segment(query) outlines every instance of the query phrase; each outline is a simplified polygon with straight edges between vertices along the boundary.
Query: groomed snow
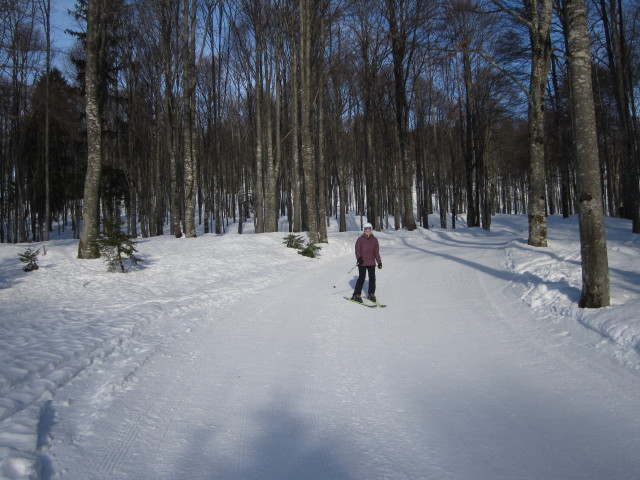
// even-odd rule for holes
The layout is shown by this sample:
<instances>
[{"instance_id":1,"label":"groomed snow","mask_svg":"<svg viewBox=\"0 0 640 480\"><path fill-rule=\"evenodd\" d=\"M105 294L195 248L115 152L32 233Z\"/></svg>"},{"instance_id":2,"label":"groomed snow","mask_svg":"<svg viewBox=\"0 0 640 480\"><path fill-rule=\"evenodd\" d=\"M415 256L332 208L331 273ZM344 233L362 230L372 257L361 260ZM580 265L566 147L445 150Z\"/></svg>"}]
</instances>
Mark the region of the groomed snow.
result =
<instances>
[{"instance_id":1,"label":"groomed snow","mask_svg":"<svg viewBox=\"0 0 640 480\"><path fill-rule=\"evenodd\" d=\"M237 235L235 224L224 235L202 234L193 240L166 236L138 240L142 266L126 274L108 273L103 260L77 260L77 241L64 237L48 241L36 272L23 273L18 257L29 245L0 244L0 479L144 480L389 479L469 480L638 479L640 466L640 240L626 220L606 219L613 306L594 310L579 310L581 275L577 218L549 217L549 248L528 247L526 216L497 215L489 232L476 228L388 230L378 233L384 268L378 271L378 297L388 308L367 309L345 301L355 282L353 245L359 233L360 218L349 217L349 232L339 233L334 219L318 259L305 258L283 245L285 233Z\"/></svg>"}]
</instances>

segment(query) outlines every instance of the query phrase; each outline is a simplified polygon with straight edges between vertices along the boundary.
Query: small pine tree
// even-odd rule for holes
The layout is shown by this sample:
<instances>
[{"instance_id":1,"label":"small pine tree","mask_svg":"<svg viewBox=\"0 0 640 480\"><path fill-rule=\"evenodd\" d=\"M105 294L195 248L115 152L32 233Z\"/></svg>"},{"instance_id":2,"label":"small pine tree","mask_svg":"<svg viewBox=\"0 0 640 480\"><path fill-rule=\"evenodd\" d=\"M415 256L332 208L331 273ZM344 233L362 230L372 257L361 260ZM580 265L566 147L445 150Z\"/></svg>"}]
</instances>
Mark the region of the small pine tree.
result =
<instances>
[{"instance_id":1,"label":"small pine tree","mask_svg":"<svg viewBox=\"0 0 640 480\"><path fill-rule=\"evenodd\" d=\"M315 258L315 253L321 250L322 247L319 246L309 241L305 247L301 249L298 253L304 256L312 258Z\"/></svg>"},{"instance_id":2,"label":"small pine tree","mask_svg":"<svg viewBox=\"0 0 640 480\"><path fill-rule=\"evenodd\" d=\"M315 258L315 253L322 249L321 247L315 244L310 241L305 245L303 237L299 235L294 234L290 234L283 238L283 244L289 248L293 248L299 250L298 253L306 257Z\"/></svg>"},{"instance_id":3,"label":"small pine tree","mask_svg":"<svg viewBox=\"0 0 640 480\"><path fill-rule=\"evenodd\" d=\"M283 244L285 244L287 248L292 248L300 250L304 248L304 239L299 235L294 234L290 234L283 238Z\"/></svg>"},{"instance_id":4,"label":"small pine tree","mask_svg":"<svg viewBox=\"0 0 640 480\"><path fill-rule=\"evenodd\" d=\"M124 274L127 270L127 264L136 265L141 259L135 256L136 250L135 246L136 242L133 237L121 231L121 227L124 222L115 220L104 220L104 232L101 233L96 241L97 246L101 256L107 264L109 272L115 272L119 270Z\"/></svg>"},{"instance_id":5,"label":"small pine tree","mask_svg":"<svg viewBox=\"0 0 640 480\"><path fill-rule=\"evenodd\" d=\"M40 269L37 263L37 258L40 252L39 248L34 250L33 248L29 247L22 253L18 254L20 261L24 263L22 270L26 272L29 272Z\"/></svg>"}]
</instances>

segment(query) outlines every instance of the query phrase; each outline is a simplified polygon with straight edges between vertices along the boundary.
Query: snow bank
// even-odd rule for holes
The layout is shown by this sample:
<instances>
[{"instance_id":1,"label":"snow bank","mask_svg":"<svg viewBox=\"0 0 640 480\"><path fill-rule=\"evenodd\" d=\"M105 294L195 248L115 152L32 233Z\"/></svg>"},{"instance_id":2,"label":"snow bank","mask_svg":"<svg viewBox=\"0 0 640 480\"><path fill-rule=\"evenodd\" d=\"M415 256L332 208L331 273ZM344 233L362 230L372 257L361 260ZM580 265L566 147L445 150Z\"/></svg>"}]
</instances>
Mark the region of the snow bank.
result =
<instances>
[{"instance_id":1,"label":"snow bank","mask_svg":"<svg viewBox=\"0 0 640 480\"><path fill-rule=\"evenodd\" d=\"M620 355L634 368L639 368L637 355L640 351L640 261L640 236L631 233L631 221L608 218L606 222L611 293L611 306L603 309L582 309L578 307L582 285L578 220L576 216L569 219L553 216L548 221L549 248L535 248L527 245L526 223L517 217L501 217L501 223L508 225L517 234L519 226L524 229L519 232L520 238L513 239L506 250L506 264L511 271L525 279L525 286L521 297L522 301L544 314L561 320L576 321L621 347Z\"/></svg>"}]
</instances>

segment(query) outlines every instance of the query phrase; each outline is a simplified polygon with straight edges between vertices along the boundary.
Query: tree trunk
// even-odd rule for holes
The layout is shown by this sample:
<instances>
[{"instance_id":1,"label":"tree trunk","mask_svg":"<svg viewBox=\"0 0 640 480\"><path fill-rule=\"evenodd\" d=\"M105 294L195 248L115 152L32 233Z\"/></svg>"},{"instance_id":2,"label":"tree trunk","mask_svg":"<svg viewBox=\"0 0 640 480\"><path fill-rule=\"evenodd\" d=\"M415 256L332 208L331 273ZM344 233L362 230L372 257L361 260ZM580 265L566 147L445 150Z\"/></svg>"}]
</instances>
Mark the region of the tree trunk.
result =
<instances>
[{"instance_id":1,"label":"tree trunk","mask_svg":"<svg viewBox=\"0 0 640 480\"><path fill-rule=\"evenodd\" d=\"M578 180L579 218L582 264L582 292L579 304L581 308L599 308L610 305L610 291L605 226L602 205L602 194L600 178L598 150L591 75L591 62L589 38L587 27L587 13L585 0L566 0L564 5L567 25L568 52L572 93L572 122L574 133Z\"/></svg>"},{"instance_id":2,"label":"tree trunk","mask_svg":"<svg viewBox=\"0 0 640 480\"><path fill-rule=\"evenodd\" d=\"M260 32L261 28L256 24L256 28L255 77L255 115L256 119L255 130L255 191L254 198L255 220L255 233L265 233L264 195L264 162L263 153L264 147L263 124L264 110L262 61L263 39Z\"/></svg>"},{"instance_id":3,"label":"tree trunk","mask_svg":"<svg viewBox=\"0 0 640 480\"><path fill-rule=\"evenodd\" d=\"M465 48L463 51L463 69L465 96L465 116L463 121L463 112L461 107L460 113L461 143L465 161L465 174L467 198L467 227L476 227L480 225L479 214L479 206L477 203L477 186L475 182L477 166L476 159L476 153L474 134L474 118L472 112L473 94L472 76L469 51ZM464 126L466 122L466 131Z\"/></svg>"},{"instance_id":4,"label":"tree trunk","mask_svg":"<svg viewBox=\"0 0 640 480\"><path fill-rule=\"evenodd\" d=\"M291 42L291 108L291 130L292 128L291 141L292 170L291 174L293 215L293 232L302 232L302 204L300 168L299 133L300 131L298 109L299 105L299 55L296 46L296 39L292 37Z\"/></svg>"},{"instance_id":5,"label":"tree trunk","mask_svg":"<svg viewBox=\"0 0 640 480\"><path fill-rule=\"evenodd\" d=\"M278 232L278 220L279 216L277 188L279 173L279 164L280 160L278 147L280 132L279 124L280 112L280 96L279 83L280 79L277 73L276 83L275 114L273 111L271 97L272 72L270 68L266 71L264 111L266 154L265 184L266 188L265 203L265 232ZM276 60L276 69L279 69L279 56ZM274 147L274 119L275 121L275 140L276 144Z\"/></svg>"},{"instance_id":6,"label":"tree trunk","mask_svg":"<svg viewBox=\"0 0 640 480\"><path fill-rule=\"evenodd\" d=\"M545 136L544 113L547 78L550 66L550 26L553 6L551 0L527 0L526 5L530 18L529 30L532 53L531 58L531 70L529 100L529 143L530 167L529 206L528 210L529 230L528 244L537 247L547 247L547 241L545 159Z\"/></svg>"},{"instance_id":7,"label":"tree trunk","mask_svg":"<svg viewBox=\"0 0 640 480\"><path fill-rule=\"evenodd\" d=\"M311 126L312 103L311 90L311 16L309 0L300 0L300 58L301 80L300 96L301 108L301 127L302 159L305 187L305 196L309 229L309 242L318 243L319 239L318 216L318 208L316 192L316 173Z\"/></svg>"},{"instance_id":8,"label":"tree trunk","mask_svg":"<svg viewBox=\"0 0 640 480\"><path fill-rule=\"evenodd\" d=\"M399 19L398 15L402 16L403 12L398 12L395 0L387 0L392 51L394 70L396 118L397 128L400 166L402 178L400 196L403 222L406 229L410 231L417 229L413 210L413 170L409 161L408 126L408 120L409 110L407 98L406 87L405 62L408 45L407 39L404 35L403 29L404 25L397 25L404 20Z\"/></svg>"},{"instance_id":9,"label":"tree trunk","mask_svg":"<svg viewBox=\"0 0 640 480\"><path fill-rule=\"evenodd\" d=\"M369 221L375 229L380 229L380 222L378 222L378 213L376 206L378 199L376 195L379 189L376 182L377 176L376 168L377 160L375 153L373 134L374 128L373 115L371 111L371 88L365 88L365 104L364 119L365 140L364 144L365 154L364 156L366 177L365 181L367 188L367 216Z\"/></svg>"},{"instance_id":10,"label":"tree trunk","mask_svg":"<svg viewBox=\"0 0 640 480\"><path fill-rule=\"evenodd\" d=\"M176 140L176 103L174 91L174 77L173 72L175 67L172 52L171 41L174 24L173 17L173 9L174 0L164 0L161 10L161 37L164 65L164 137L166 153L169 159L170 170L169 174L170 190L170 233L178 238L182 237L180 206L181 189L178 174L178 164Z\"/></svg>"},{"instance_id":11,"label":"tree trunk","mask_svg":"<svg viewBox=\"0 0 640 480\"><path fill-rule=\"evenodd\" d=\"M347 178L345 162L342 153L342 132L338 131L336 134L336 148L337 160L336 173L338 185L339 205L339 232L347 232L346 218L347 212L348 193L347 188Z\"/></svg>"},{"instance_id":12,"label":"tree trunk","mask_svg":"<svg viewBox=\"0 0 640 480\"><path fill-rule=\"evenodd\" d=\"M44 144L44 171L45 193L45 201L44 224L43 240L48 241L51 228L51 197L50 174L50 111L50 87L51 53L51 27L50 23L51 17L51 0L43 0L42 3L45 25L46 46L45 99L45 121Z\"/></svg>"},{"instance_id":13,"label":"tree trunk","mask_svg":"<svg viewBox=\"0 0 640 480\"><path fill-rule=\"evenodd\" d=\"M327 200L327 195L325 137L325 121L324 98L325 84L324 75L319 75L317 84L318 112L318 116L317 169L318 191L317 195L318 199L317 203L318 211L318 243L328 243L327 224L326 220ZM320 44L324 46L325 42L325 36L324 15L320 26ZM324 68L324 59L322 53L318 61L319 65L318 70L323 72Z\"/></svg>"},{"instance_id":14,"label":"tree trunk","mask_svg":"<svg viewBox=\"0 0 640 480\"><path fill-rule=\"evenodd\" d=\"M99 258L99 252L95 242L98 238L100 218L99 209L99 192L102 157L102 125L99 88L99 73L100 31L102 27L101 14L101 3L97 0L89 0L88 4L87 21L86 68L85 78L86 84L86 112L88 153L87 158L87 168L85 180L82 212L83 216L83 226L78 249L78 258L87 259Z\"/></svg>"},{"instance_id":15,"label":"tree trunk","mask_svg":"<svg viewBox=\"0 0 640 480\"><path fill-rule=\"evenodd\" d=\"M553 94L552 99L554 114L554 125L556 129L559 143L558 150L558 157L560 176L560 193L561 211L564 218L569 218L570 214L570 192L569 169L569 156L566 145L570 142L565 141L565 133L561 128L561 124L559 100L559 85L555 58L551 62L551 82L553 86L554 96Z\"/></svg>"},{"instance_id":16,"label":"tree trunk","mask_svg":"<svg viewBox=\"0 0 640 480\"><path fill-rule=\"evenodd\" d=\"M195 224L195 206L197 187L197 179L195 133L195 87L196 83L195 62L195 39L196 17L196 6L194 0L183 0L183 34L182 38L183 46L183 80L184 138L184 190L185 194L184 217L184 229L185 237L190 238L196 237Z\"/></svg>"},{"instance_id":17,"label":"tree trunk","mask_svg":"<svg viewBox=\"0 0 640 480\"><path fill-rule=\"evenodd\" d=\"M624 139L621 146L623 155L622 161L625 172L622 178L622 205L619 212L613 212L613 214L632 220L632 233L640 233L640 220L639 159L640 155L637 136L637 121L632 111L633 88L630 84L631 67L628 60L628 50L624 28L622 6L620 0L600 0L601 12L606 43L609 66L613 82L614 97Z\"/></svg>"}]
</instances>

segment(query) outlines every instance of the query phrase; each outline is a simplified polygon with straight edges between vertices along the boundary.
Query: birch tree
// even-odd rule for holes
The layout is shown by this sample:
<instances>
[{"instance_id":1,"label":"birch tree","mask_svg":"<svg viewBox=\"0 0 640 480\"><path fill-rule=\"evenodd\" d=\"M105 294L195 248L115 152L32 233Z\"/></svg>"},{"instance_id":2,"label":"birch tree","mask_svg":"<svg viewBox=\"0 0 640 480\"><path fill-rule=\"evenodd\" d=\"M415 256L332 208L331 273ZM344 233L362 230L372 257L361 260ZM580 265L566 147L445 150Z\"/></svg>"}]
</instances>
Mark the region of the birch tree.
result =
<instances>
[{"instance_id":1,"label":"birch tree","mask_svg":"<svg viewBox=\"0 0 640 480\"><path fill-rule=\"evenodd\" d=\"M98 237L100 219L99 208L99 191L102 160L102 116L101 112L99 68L101 45L101 31L103 27L103 2L96 0L89 0L87 15L86 68L85 76L86 92L87 141L87 168L85 180L82 212L83 218L83 225L78 250L78 257L84 259L91 259L100 257L96 242Z\"/></svg>"},{"instance_id":2,"label":"birch tree","mask_svg":"<svg viewBox=\"0 0 640 480\"><path fill-rule=\"evenodd\" d=\"M591 73L591 60L589 38L587 26L586 0L565 0L563 5L567 31L566 36L570 71L572 108L572 118L577 166L578 182L579 222L582 263L582 291L579 304L581 308L598 308L610 305L610 292L606 238L602 202L602 196Z\"/></svg>"},{"instance_id":3,"label":"birch tree","mask_svg":"<svg viewBox=\"0 0 640 480\"><path fill-rule=\"evenodd\" d=\"M182 44L183 72L183 94L182 99L183 103L184 158L184 188L185 192L184 207L184 229L185 237L189 238L196 237L195 226L195 207L197 187L195 111L196 69L195 39L196 23L196 0L183 0L183 15Z\"/></svg>"}]
</instances>

